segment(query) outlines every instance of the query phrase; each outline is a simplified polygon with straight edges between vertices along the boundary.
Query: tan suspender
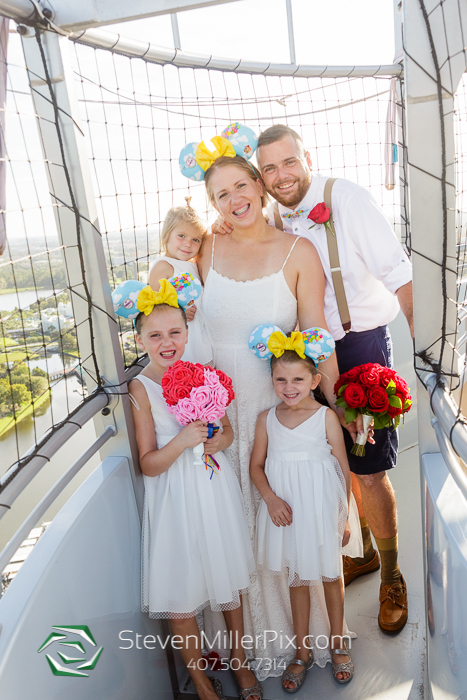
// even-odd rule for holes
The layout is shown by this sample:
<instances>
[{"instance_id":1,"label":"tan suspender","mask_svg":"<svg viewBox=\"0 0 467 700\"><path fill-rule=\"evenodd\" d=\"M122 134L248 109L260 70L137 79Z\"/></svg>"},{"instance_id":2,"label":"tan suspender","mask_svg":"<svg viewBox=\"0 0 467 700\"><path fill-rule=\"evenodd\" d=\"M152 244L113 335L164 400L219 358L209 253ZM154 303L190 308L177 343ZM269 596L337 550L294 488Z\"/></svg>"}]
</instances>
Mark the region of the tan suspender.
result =
<instances>
[{"instance_id":1,"label":"tan suspender","mask_svg":"<svg viewBox=\"0 0 467 700\"><path fill-rule=\"evenodd\" d=\"M340 265L337 242L332 212L331 191L336 178L328 178L325 184L324 193L324 202L331 212L329 221L332 231L332 233L327 226L326 231L328 248L332 279L340 317L343 328L346 333L351 329L351 322L343 281ZM278 203L275 202L273 208L275 227L280 230L284 230L282 219L279 212Z\"/></svg>"},{"instance_id":2,"label":"tan suspender","mask_svg":"<svg viewBox=\"0 0 467 700\"><path fill-rule=\"evenodd\" d=\"M276 201L273 206L273 211L275 227L280 230L284 230L283 222L281 216L280 217L278 206L279 206L277 201Z\"/></svg>"},{"instance_id":3,"label":"tan suspender","mask_svg":"<svg viewBox=\"0 0 467 700\"><path fill-rule=\"evenodd\" d=\"M329 221L332 231L326 226L326 231L328 248L332 279L340 317L343 328L346 333L351 329L351 322L343 281L340 264L337 241L333 219L331 195L333 184L337 178L328 178L325 184L324 193L324 200L325 204L331 211Z\"/></svg>"}]
</instances>

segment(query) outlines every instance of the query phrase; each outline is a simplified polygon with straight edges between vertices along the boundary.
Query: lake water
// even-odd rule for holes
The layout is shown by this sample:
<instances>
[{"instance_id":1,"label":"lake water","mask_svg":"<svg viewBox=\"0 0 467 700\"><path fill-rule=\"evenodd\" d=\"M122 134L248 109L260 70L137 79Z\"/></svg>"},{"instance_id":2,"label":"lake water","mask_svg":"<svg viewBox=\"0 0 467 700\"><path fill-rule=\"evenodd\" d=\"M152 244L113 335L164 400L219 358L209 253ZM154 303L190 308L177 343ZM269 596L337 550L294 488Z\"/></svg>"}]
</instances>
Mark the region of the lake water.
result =
<instances>
[{"instance_id":1,"label":"lake water","mask_svg":"<svg viewBox=\"0 0 467 700\"><path fill-rule=\"evenodd\" d=\"M78 358L71 356L63 355L64 361L62 361L62 357L60 353L49 353L46 358L43 358L29 361L28 365L31 371L37 367L51 374L67 368L72 367L78 364Z\"/></svg>"},{"instance_id":2,"label":"lake water","mask_svg":"<svg viewBox=\"0 0 467 700\"><path fill-rule=\"evenodd\" d=\"M32 304L37 301L38 298L46 298L54 294L54 289L39 289L37 290L17 292L0 295L0 311L12 311L16 308L26 309ZM62 290L55 290L55 294L59 294Z\"/></svg>"}]
</instances>

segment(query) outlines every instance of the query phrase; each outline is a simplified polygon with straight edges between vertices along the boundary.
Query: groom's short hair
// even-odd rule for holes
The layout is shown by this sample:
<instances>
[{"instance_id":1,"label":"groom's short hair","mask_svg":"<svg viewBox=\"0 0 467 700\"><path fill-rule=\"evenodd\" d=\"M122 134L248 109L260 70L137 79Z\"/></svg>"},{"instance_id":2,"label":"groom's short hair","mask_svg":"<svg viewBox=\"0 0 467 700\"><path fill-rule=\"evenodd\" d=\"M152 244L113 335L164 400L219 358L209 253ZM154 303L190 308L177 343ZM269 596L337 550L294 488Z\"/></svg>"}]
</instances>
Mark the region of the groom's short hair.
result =
<instances>
[{"instance_id":1,"label":"groom's short hair","mask_svg":"<svg viewBox=\"0 0 467 700\"><path fill-rule=\"evenodd\" d=\"M298 133L286 125L277 124L270 127L261 133L258 139L258 149L263 146L269 145L289 136L294 140L299 150L301 158L305 156L306 152L303 142Z\"/></svg>"}]
</instances>

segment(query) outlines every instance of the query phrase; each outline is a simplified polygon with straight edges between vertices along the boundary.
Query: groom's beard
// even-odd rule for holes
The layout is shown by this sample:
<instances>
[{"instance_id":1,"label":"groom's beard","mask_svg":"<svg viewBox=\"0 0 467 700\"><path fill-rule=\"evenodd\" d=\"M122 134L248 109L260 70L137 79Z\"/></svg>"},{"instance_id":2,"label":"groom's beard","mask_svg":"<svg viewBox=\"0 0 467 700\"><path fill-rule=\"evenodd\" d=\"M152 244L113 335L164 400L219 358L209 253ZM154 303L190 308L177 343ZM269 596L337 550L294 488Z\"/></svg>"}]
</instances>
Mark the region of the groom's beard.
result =
<instances>
[{"instance_id":1,"label":"groom's beard","mask_svg":"<svg viewBox=\"0 0 467 700\"><path fill-rule=\"evenodd\" d=\"M267 190L270 195L279 203L285 207L291 209L295 209L303 199L307 193L311 183L311 172L309 177L296 178L291 177L276 184L270 189ZM280 189L280 186L292 182L295 184L288 190L284 190Z\"/></svg>"}]
</instances>

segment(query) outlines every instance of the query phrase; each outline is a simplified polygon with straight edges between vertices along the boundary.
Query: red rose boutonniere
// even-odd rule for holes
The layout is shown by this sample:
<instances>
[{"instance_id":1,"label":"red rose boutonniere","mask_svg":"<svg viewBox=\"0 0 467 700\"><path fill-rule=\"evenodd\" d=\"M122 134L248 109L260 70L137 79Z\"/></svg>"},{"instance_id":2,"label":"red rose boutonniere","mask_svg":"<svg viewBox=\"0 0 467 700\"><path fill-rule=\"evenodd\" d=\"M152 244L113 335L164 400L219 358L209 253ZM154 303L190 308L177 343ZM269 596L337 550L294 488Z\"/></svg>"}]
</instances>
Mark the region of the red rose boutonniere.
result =
<instances>
[{"instance_id":1,"label":"red rose boutonniere","mask_svg":"<svg viewBox=\"0 0 467 700\"><path fill-rule=\"evenodd\" d=\"M317 225L322 224L335 236L334 231L329 220L331 213L329 209L323 201L314 207L308 215L307 218L314 222L309 228L310 229Z\"/></svg>"}]
</instances>

